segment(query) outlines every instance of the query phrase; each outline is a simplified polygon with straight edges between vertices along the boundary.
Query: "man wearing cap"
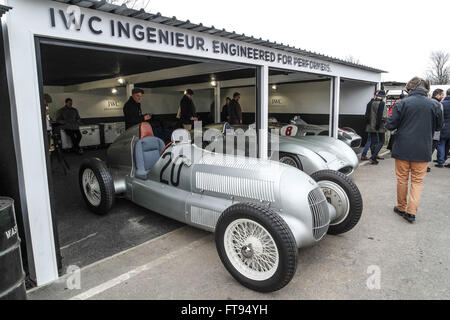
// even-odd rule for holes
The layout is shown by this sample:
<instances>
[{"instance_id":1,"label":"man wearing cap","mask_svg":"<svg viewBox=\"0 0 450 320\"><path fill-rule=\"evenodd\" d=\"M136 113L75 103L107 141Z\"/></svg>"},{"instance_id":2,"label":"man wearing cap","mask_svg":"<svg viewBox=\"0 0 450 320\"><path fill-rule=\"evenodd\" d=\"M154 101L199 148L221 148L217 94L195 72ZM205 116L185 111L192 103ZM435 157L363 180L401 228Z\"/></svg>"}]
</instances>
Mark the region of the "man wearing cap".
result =
<instances>
[{"instance_id":1,"label":"man wearing cap","mask_svg":"<svg viewBox=\"0 0 450 320\"><path fill-rule=\"evenodd\" d=\"M145 91L139 88L135 88L132 90L132 94L128 101L124 104L123 111L125 119L125 124L126 130L135 125L145 121L150 120L151 116L148 114L142 114L141 107L141 103L144 92Z\"/></svg>"},{"instance_id":2,"label":"man wearing cap","mask_svg":"<svg viewBox=\"0 0 450 320\"><path fill-rule=\"evenodd\" d=\"M370 135L371 143L371 156L370 160L371 164L379 164L378 159L382 159L378 155L385 141L385 126L387 115L387 108L386 110L384 99L386 95L384 90L380 90L376 96L376 98L370 102L367 106L365 117L367 125L366 126L366 132Z\"/></svg>"},{"instance_id":3,"label":"man wearing cap","mask_svg":"<svg viewBox=\"0 0 450 320\"><path fill-rule=\"evenodd\" d=\"M421 196L423 181L427 171L428 164L431 160L432 154L432 143L434 132L441 129L443 121L443 115L439 102L428 98L428 93L430 89L430 84L428 80L415 77L408 82L406 89L408 93L408 97L400 101L393 110L392 115L388 118L386 126L387 130L397 130L392 152L392 156L395 160L395 167L397 179L397 206L394 207L394 212L398 214L412 224L415 220ZM411 185L408 199L408 188L409 180L411 180Z\"/></svg>"},{"instance_id":4,"label":"man wearing cap","mask_svg":"<svg viewBox=\"0 0 450 320\"><path fill-rule=\"evenodd\" d=\"M196 109L194 103L192 99L194 94L193 90L189 89L187 89L184 96L183 97L180 102L180 117L183 127L187 130L191 130L194 123L194 121L198 120L196 113Z\"/></svg>"},{"instance_id":5,"label":"man wearing cap","mask_svg":"<svg viewBox=\"0 0 450 320\"><path fill-rule=\"evenodd\" d=\"M230 103L228 107L228 111L229 121L230 124L242 124L242 111L241 107L239 103L240 97L240 93L238 92L233 93L233 98Z\"/></svg>"}]
</instances>

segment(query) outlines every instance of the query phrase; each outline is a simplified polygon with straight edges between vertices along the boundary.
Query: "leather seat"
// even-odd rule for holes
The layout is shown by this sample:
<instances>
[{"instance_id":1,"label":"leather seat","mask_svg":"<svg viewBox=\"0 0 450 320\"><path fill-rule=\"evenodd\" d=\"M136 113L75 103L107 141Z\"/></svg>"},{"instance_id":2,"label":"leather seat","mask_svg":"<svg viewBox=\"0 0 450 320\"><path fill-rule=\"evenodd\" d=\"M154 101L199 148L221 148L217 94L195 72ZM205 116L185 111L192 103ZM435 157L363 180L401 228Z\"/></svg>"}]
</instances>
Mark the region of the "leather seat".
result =
<instances>
[{"instance_id":1,"label":"leather seat","mask_svg":"<svg viewBox=\"0 0 450 320\"><path fill-rule=\"evenodd\" d=\"M153 137L154 135L154 133L151 125L147 122L143 122L139 124L139 133L140 139L142 139L146 137Z\"/></svg>"},{"instance_id":2,"label":"leather seat","mask_svg":"<svg viewBox=\"0 0 450 320\"><path fill-rule=\"evenodd\" d=\"M135 146L135 162L136 168L135 173L135 177L139 179L145 180L148 178L148 174L152 168L156 163L159 159L162 151L164 150L165 146L164 142L160 138L149 136L142 139L138 140Z\"/></svg>"}]
</instances>

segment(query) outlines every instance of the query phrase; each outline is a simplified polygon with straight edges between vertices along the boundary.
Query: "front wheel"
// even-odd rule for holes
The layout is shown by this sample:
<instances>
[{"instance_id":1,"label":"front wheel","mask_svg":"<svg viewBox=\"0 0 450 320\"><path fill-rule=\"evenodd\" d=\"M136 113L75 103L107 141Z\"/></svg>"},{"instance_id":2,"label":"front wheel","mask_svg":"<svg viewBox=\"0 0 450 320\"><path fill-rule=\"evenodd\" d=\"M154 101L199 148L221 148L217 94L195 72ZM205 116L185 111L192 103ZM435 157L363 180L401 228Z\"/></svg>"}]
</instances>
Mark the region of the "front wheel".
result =
<instances>
[{"instance_id":1,"label":"front wheel","mask_svg":"<svg viewBox=\"0 0 450 320\"><path fill-rule=\"evenodd\" d=\"M332 170L323 170L313 173L311 176L320 186L328 201L336 210L336 216L331 222L327 233L335 235L344 233L352 229L359 221L362 214L363 206L363 201L359 190L355 183L347 176L340 172Z\"/></svg>"},{"instance_id":2,"label":"front wheel","mask_svg":"<svg viewBox=\"0 0 450 320\"><path fill-rule=\"evenodd\" d=\"M259 292L271 292L279 290L289 283L295 273L297 267L298 253L296 243L291 231L282 218L271 210L249 203L243 203L234 205L225 210L218 221L215 232L216 247L220 258L225 267L236 280L246 287Z\"/></svg>"},{"instance_id":3,"label":"front wheel","mask_svg":"<svg viewBox=\"0 0 450 320\"><path fill-rule=\"evenodd\" d=\"M105 163L97 158L92 158L84 161L81 165L79 171L79 182L81 194L89 209L95 213L101 215L107 214L111 208L114 202L115 192L113 179Z\"/></svg>"}]
</instances>

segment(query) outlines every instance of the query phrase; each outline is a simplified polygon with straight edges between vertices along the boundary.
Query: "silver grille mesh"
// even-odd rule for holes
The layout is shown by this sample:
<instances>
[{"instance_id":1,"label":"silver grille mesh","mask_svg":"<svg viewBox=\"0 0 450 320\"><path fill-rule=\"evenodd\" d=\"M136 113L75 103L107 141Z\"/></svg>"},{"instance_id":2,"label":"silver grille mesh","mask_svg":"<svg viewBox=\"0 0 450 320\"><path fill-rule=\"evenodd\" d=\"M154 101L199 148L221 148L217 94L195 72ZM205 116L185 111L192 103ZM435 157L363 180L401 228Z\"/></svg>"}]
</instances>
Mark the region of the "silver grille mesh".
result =
<instances>
[{"instance_id":1,"label":"silver grille mesh","mask_svg":"<svg viewBox=\"0 0 450 320\"><path fill-rule=\"evenodd\" d=\"M327 202L326 198L321 189L322 188L316 188L310 192L308 196L308 200L313 220L313 235L316 240L320 240L324 236L327 231L329 226L330 220Z\"/></svg>"},{"instance_id":2,"label":"silver grille mesh","mask_svg":"<svg viewBox=\"0 0 450 320\"><path fill-rule=\"evenodd\" d=\"M275 202L275 183L272 181L227 176L201 172L196 172L196 189L205 190L228 195L236 196L244 198L267 201L270 202Z\"/></svg>"},{"instance_id":3,"label":"silver grille mesh","mask_svg":"<svg viewBox=\"0 0 450 320\"><path fill-rule=\"evenodd\" d=\"M217 222L221 214L220 212L194 206L191 206L191 222L200 225L212 228L215 228Z\"/></svg>"}]
</instances>

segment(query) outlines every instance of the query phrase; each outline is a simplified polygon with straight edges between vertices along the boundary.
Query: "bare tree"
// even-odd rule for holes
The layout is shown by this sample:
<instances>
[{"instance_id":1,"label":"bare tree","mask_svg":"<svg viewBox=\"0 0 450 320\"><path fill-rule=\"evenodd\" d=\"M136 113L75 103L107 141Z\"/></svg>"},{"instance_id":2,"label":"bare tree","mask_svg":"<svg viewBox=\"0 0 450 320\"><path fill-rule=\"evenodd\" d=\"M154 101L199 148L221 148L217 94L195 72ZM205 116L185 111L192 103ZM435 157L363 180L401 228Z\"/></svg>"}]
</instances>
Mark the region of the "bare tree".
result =
<instances>
[{"instance_id":1,"label":"bare tree","mask_svg":"<svg viewBox=\"0 0 450 320\"><path fill-rule=\"evenodd\" d=\"M351 63L357 64L361 64L360 60L356 58L352 55L348 55L345 59L347 61Z\"/></svg>"},{"instance_id":2,"label":"bare tree","mask_svg":"<svg viewBox=\"0 0 450 320\"><path fill-rule=\"evenodd\" d=\"M128 7L132 9L138 9L136 10L143 8L143 9L147 9L149 5L150 1L151 0L106 0L106 2L117 5L121 5L125 4Z\"/></svg>"},{"instance_id":3,"label":"bare tree","mask_svg":"<svg viewBox=\"0 0 450 320\"><path fill-rule=\"evenodd\" d=\"M430 67L427 72L427 79L430 80L431 84L440 85L445 85L450 83L450 53L442 51L433 51L430 57L431 62L430 63Z\"/></svg>"}]
</instances>

